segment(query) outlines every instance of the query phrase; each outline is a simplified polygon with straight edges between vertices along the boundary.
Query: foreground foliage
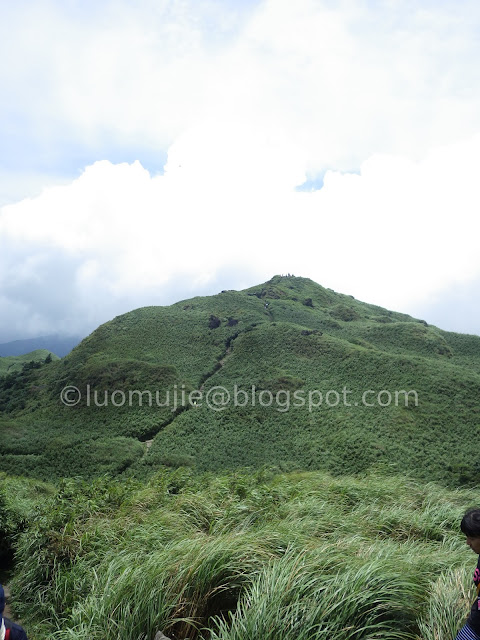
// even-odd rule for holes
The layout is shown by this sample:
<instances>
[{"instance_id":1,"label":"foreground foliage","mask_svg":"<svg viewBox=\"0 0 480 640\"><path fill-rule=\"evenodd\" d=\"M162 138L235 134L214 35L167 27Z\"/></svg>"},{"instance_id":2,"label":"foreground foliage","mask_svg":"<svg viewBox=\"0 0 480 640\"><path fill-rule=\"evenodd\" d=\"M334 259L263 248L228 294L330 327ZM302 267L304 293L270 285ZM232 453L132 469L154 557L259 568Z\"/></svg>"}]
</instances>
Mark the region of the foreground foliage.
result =
<instances>
[{"instance_id":1,"label":"foreground foliage","mask_svg":"<svg viewBox=\"0 0 480 640\"><path fill-rule=\"evenodd\" d=\"M370 474L362 478L335 478L323 473L274 474L265 470L252 473L230 473L218 477L181 469L159 471L145 485L136 480L63 480L55 490L36 483L36 499L26 503L25 485L34 492L33 482L3 478L2 495L19 495L18 508L28 515L27 526L15 526L15 499L0 514L10 514L8 535L16 547L15 577L11 586L15 599L15 608L34 640L151 640L158 629L175 639L250 640L373 639L449 640L466 617L472 595L470 584L475 558L467 548L457 527L463 511L472 504L476 491L454 491L404 478Z\"/></svg>"}]
</instances>

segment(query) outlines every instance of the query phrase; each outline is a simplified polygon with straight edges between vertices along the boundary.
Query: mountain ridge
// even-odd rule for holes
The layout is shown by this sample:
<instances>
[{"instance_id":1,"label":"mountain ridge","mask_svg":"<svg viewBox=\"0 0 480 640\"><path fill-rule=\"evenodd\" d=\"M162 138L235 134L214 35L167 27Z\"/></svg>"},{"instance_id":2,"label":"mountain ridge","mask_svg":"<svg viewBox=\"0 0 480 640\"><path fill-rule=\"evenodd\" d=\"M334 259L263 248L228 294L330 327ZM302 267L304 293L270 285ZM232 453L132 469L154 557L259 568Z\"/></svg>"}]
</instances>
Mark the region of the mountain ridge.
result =
<instances>
[{"instance_id":1,"label":"mountain ridge","mask_svg":"<svg viewBox=\"0 0 480 640\"><path fill-rule=\"evenodd\" d=\"M55 354L45 349L38 349L31 352L17 356L6 356L4 357L0 356L0 376L19 371L24 367L32 364L30 363L43 363L48 358L55 360L59 358Z\"/></svg>"},{"instance_id":2,"label":"mountain ridge","mask_svg":"<svg viewBox=\"0 0 480 640\"><path fill-rule=\"evenodd\" d=\"M358 472L384 465L447 482L470 482L480 461L472 455L467 443L478 432L476 391L480 382L480 337L445 332L418 319L329 290L306 278L275 276L267 282L241 291L224 291L213 296L190 298L166 307L143 307L116 317L96 329L59 363L51 363L18 387L19 404L10 392L10 409L1 404L2 420L9 423L0 460L10 470L21 459L33 475L64 471L71 474L128 473L148 475L160 466L191 466L205 470L273 465L283 469L323 469L333 473ZM220 388L231 396L227 407L207 407L206 398ZM59 399L64 388L75 387L83 396L75 406L65 406ZM417 394L418 406L387 406L403 391ZM233 406L235 392L239 398L254 387L247 406ZM363 403L363 392L370 402L382 393L375 407ZM303 394L305 405L294 407L294 398ZM38 452L40 430L43 434L45 453ZM273 399L269 406L259 406L259 399ZM125 404L135 390L135 405ZM161 402L146 403L158 395ZM153 439L148 451L144 443Z\"/></svg>"}]
</instances>

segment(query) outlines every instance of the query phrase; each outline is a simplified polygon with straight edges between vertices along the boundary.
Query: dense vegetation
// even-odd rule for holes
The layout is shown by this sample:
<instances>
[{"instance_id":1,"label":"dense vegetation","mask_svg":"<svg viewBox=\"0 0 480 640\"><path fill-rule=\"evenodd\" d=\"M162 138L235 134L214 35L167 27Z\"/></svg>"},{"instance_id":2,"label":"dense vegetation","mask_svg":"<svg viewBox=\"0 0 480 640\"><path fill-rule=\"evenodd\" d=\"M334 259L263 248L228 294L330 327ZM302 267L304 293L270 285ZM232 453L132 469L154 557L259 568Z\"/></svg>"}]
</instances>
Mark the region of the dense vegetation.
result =
<instances>
[{"instance_id":1,"label":"dense vegetation","mask_svg":"<svg viewBox=\"0 0 480 640\"><path fill-rule=\"evenodd\" d=\"M467 614L473 596L471 579L476 558L466 546L458 527L460 517L479 491L447 490L433 484L422 484L407 478L380 476L334 478L320 471L277 475L264 470L253 473L200 474L184 469L158 471L146 484L135 480L65 480L55 489L38 481L3 477L0 487L0 521L4 535L16 547L16 574L11 584L16 614L20 616L32 640L151 640L158 629L175 639L248 640L381 639L451 640Z\"/></svg>"},{"instance_id":2,"label":"dense vegetation","mask_svg":"<svg viewBox=\"0 0 480 640\"><path fill-rule=\"evenodd\" d=\"M479 436L480 337L445 332L416 319L361 302L326 289L308 279L277 276L265 284L241 292L226 291L214 296L188 300L166 307L146 307L118 317L98 328L64 359L27 373L8 389L0 378L0 435L0 469L43 479L68 475L91 477L104 473L147 478L161 465L194 467L199 471L275 465L279 470L322 469L338 475L380 467L452 485L475 483L480 469L480 454L470 446ZM218 386L230 392L230 405L213 411L205 402ZM59 396L65 385L75 385L83 396L76 406L63 406ZM246 395L237 396L246 406L233 406L235 388ZM130 406L125 401L131 392L138 392ZM293 406L295 397L304 399L304 406ZM175 392L180 406L172 406ZM368 391L366 407L361 396ZM150 449L143 443L154 439Z\"/></svg>"},{"instance_id":3,"label":"dense vegetation","mask_svg":"<svg viewBox=\"0 0 480 640\"><path fill-rule=\"evenodd\" d=\"M0 471L0 510L0 579L10 581L15 614L23 620L32 640L151 640L159 628L176 640L311 640L327 638L365 640L450 640L465 618L471 598L471 576L475 561L457 528L462 512L476 502L480 456L473 446L479 435L480 337L444 332L417 319L354 300L301 278L275 276L270 282L241 292L229 291L207 298L196 298L166 307L146 307L118 317L98 328L65 358L30 359L0 375ZM229 405L210 407L220 389L230 393ZM121 401L133 394L133 406Z\"/></svg>"}]
</instances>

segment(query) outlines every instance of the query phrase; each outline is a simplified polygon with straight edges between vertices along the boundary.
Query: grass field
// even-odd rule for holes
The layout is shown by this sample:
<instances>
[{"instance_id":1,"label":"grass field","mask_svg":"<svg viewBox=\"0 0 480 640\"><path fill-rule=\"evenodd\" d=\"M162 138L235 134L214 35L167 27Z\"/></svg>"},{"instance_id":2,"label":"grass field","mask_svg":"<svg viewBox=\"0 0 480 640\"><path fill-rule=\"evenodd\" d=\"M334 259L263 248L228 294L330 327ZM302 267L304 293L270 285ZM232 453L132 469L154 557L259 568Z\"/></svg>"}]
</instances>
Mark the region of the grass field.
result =
<instances>
[{"instance_id":1,"label":"grass field","mask_svg":"<svg viewBox=\"0 0 480 640\"><path fill-rule=\"evenodd\" d=\"M5 537L16 549L15 576L11 583L15 608L33 640L152 640L158 628L174 639L250 640L256 638L296 640L324 638L450 640L467 615L473 595L471 579L476 560L459 531L459 521L465 509L475 503L479 490L448 490L432 483L423 484L408 478L370 474L365 476L336 478L321 472L275 474L263 469L254 473L198 474L186 469L158 471L146 484L135 480L62 481L57 489L36 481L2 477L0 514Z\"/></svg>"}]
</instances>

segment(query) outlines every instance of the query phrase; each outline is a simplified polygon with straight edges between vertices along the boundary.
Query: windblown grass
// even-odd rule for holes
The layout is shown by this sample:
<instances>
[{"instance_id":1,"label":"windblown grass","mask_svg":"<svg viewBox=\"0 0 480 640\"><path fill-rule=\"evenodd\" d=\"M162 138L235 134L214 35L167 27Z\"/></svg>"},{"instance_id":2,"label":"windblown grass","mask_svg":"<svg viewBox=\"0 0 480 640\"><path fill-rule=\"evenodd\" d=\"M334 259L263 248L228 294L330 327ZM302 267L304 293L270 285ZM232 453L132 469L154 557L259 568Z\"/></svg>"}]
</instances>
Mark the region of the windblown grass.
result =
<instances>
[{"instance_id":1,"label":"windblown grass","mask_svg":"<svg viewBox=\"0 0 480 640\"><path fill-rule=\"evenodd\" d=\"M461 539L457 524L464 510L472 504L473 492L447 490L433 484L422 485L410 479L370 474L364 478L337 478L321 473L275 475L265 471L247 474L200 475L182 469L157 473L146 485L100 479L93 483L67 481L31 515L27 531L17 534L17 564L12 589L17 610L35 640L152 640L158 628L174 639L237 640L384 639L449 640L464 618L469 598L468 584L475 560Z\"/></svg>"}]
</instances>

